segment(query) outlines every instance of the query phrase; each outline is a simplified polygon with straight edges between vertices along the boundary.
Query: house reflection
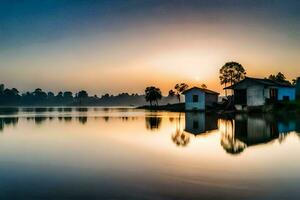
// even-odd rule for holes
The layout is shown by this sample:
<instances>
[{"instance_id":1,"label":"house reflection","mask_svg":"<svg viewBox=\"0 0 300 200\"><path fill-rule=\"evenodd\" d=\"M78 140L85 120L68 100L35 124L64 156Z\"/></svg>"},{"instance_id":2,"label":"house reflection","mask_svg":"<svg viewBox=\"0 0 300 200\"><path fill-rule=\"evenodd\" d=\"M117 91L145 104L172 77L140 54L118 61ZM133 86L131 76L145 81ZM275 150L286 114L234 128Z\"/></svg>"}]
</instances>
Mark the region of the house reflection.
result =
<instances>
[{"instance_id":1,"label":"house reflection","mask_svg":"<svg viewBox=\"0 0 300 200\"><path fill-rule=\"evenodd\" d=\"M214 130L218 129L218 120L217 116L210 114L195 112L187 112L185 115L185 127L184 131L185 131L192 134L197 135L210 132Z\"/></svg>"},{"instance_id":2,"label":"house reflection","mask_svg":"<svg viewBox=\"0 0 300 200\"><path fill-rule=\"evenodd\" d=\"M279 137L279 134L278 123L274 120L273 119L261 116L255 116L237 115L235 119L235 137L246 144L247 146L256 145L262 143L266 143L271 141Z\"/></svg>"},{"instance_id":3,"label":"house reflection","mask_svg":"<svg viewBox=\"0 0 300 200\"><path fill-rule=\"evenodd\" d=\"M182 146L183 147L188 145L190 141L190 136L192 135L196 136L212 132L210 131L217 130L218 128L218 120L217 116L200 112L186 112L185 115L185 123L184 130L181 129L181 125L180 120L181 120L181 116L179 114L178 122L176 128L175 133L172 134L172 139L174 143L178 146Z\"/></svg>"},{"instance_id":4,"label":"house reflection","mask_svg":"<svg viewBox=\"0 0 300 200\"><path fill-rule=\"evenodd\" d=\"M221 120L221 128L222 135L221 140L221 144L225 150L229 153L233 154L237 154L243 152L245 148L261 144L265 144L273 141L277 139L281 142L285 139L288 134L296 130L297 123L297 119L289 118L285 118L281 119L277 116L259 114L261 115L243 115L239 114L230 120Z\"/></svg>"}]
</instances>

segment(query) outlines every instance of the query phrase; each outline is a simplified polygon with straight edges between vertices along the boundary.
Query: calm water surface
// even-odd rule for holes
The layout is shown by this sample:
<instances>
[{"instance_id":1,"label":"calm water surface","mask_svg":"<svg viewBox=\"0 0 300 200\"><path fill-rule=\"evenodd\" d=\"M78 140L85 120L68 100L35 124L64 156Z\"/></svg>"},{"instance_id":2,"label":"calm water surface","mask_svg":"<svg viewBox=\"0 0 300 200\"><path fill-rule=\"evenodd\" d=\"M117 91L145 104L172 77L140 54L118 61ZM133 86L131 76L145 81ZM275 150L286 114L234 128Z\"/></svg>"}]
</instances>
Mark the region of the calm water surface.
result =
<instances>
[{"instance_id":1,"label":"calm water surface","mask_svg":"<svg viewBox=\"0 0 300 200\"><path fill-rule=\"evenodd\" d=\"M25 200L36 199L40 200L49 199L174 199L300 199L300 119L292 116L281 117L266 115L237 115L233 117L222 118L211 115L187 113L153 112L128 108L27 108L8 109L0 109L0 199L20 199Z\"/></svg>"}]
</instances>

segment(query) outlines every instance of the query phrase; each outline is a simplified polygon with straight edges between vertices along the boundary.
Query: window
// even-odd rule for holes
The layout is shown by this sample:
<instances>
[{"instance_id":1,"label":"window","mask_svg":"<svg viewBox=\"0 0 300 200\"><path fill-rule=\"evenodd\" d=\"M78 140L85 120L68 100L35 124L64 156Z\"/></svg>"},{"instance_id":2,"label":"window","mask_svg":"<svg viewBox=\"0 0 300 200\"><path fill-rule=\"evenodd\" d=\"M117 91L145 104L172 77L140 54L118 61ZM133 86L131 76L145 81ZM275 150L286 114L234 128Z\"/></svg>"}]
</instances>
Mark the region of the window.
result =
<instances>
[{"instance_id":1,"label":"window","mask_svg":"<svg viewBox=\"0 0 300 200\"><path fill-rule=\"evenodd\" d=\"M199 122L197 121L193 121L193 129L198 129L199 127Z\"/></svg>"},{"instance_id":2,"label":"window","mask_svg":"<svg viewBox=\"0 0 300 200\"><path fill-rule=\"evenodd\" d=\"M234 90L234 98L235 104L246 105L247 105L247 90L245 89L236 89L238 90Z\"/></svg>"},{"instance_id":3,"label":"window","mask_svg":"<svg viewBox=\"0 0 300 200\"><path fill-rule=\"evenodd\" d=\"M289 96L283 96L283 101L289 101Z\"/></svg>"},{"instance_id":4,"label":"window","mask_svg":"<svg viewBox=\"0 0 300 200\"><path fill-rule=\"evenodd\" d=\"M193 102L198 102L198 95L193 95Z\"/></svg>"}]
</instances>

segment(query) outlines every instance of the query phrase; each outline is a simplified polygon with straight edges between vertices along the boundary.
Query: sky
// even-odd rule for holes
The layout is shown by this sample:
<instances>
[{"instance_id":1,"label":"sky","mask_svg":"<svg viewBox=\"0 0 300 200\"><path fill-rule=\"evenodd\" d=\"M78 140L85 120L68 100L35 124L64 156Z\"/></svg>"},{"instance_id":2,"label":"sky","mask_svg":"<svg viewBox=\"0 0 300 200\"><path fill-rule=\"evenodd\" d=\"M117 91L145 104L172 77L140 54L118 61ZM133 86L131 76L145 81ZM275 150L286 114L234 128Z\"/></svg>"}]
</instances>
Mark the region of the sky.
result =
<instances>
[{"instance_id":1,"label":"sky","mask_svg":"<svg viewBox=\"0 0 300 200\"><path fill-rule=\"evenodd\" d=\"M192 86L198 86L204 83L211 89L223 93L222 87L219 83L219 70L227 61L235 61L241 63L247 71L247 75L262 78L280 71L290 80L300 75L300 1L295 0L162 0L44 0L0 0L0 83L4 83L8 88L17 87L21 92L38 88L55 92L69 90L75 92L85 88L90 94L100 95L105 93L116 94L122 92L143 93L146 86L157 86L165 94L179 82L184 82Z\"/></svg>"}]
</instances>

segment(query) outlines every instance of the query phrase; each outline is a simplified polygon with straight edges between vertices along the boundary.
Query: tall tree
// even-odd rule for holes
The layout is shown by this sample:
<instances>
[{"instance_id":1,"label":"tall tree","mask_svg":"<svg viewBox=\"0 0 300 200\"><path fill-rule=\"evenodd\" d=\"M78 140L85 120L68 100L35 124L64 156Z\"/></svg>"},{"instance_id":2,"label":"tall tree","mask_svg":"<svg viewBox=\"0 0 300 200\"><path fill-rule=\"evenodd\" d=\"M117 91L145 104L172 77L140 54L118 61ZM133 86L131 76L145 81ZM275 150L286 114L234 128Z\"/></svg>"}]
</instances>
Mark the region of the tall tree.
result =
<instances>
[{"instance_id":1,"label":"tall tree","mask_svg":"<svg viewBox=\"0 0 300 200\"><path fill-rule=\"evenodd\" d=\"M271 74L268 78L268 79L282 83L292 84L286 79L286 78L284 74L280 72L278 72L277 75L275 75Z\"/></svg>"},{"instance_id":2,"label":"tall tree","mask_svg":"<svg viewBox=\"0 0 300 200\"><path fill-rule=\"evenodd\" d=\"M65 91L63 94L63 98L65 103L68 104L72 103L73 101L73 96L72 92L69 91Z\"/></svg>"},{"instance_id":3,"label":"tall tree","mask_svg":"<svg viewBox=\"0 0 300 200\"><path fill-rule=\"evenodd\" d=\"M43 89L37 88L33 93L35 101L37 102L35 103L40 103L45 101L47 98L47 93L43 91L41 90Z\"/></svg>"},{"instance_id":4,"label":"tall tree","mask_svg":"<svg viewBox=\"0 0 300 200\"><path fill-rule=\"evenodd\" d=\"M231 85L232 85L244 79L246 74L246 72L244 68L240 63L236 62L228 62L224 64L219 71L220 75L219 77L221 85L225 85L225 88L228 84ZM227 97L227 92L225 89L225 93Z\"/></svg>"},{"instance_id":5,"label":"tall tree","mask_svg":"<svg viewBox=\"0 0 300 200\"><path fill-rule=\"evenodd\" d=\"M176 84L174 88L175 88L177 97L180 104L180 96L184 91L188 89L189 86L185 83L180 83Z\"/></svg>"},{"instance_id":6,"label":"tall tree","mask_svg":"<svg viewBox=\"0 0 300 200\"><path fill-rule=\"evenodd\" d=\"M76 95L76 97L79 101L79 104L82 104L82 101L87 98L88 98L88 93L84 90L79 91Z\"/></svg>"},{"instance_id":7,"label":"tall tree","mask_svg":"<svg viewBox=\"0 0 300 200\"><path fill-rule=\"evenodd\" d=\"M19 92L16 88L12 88L11 90L13 93L13 94L17 96L18 94L19 96Z\"/></svg>"},{"instance_id":8,"label":"tall tree","mask_svg":"<svg viewBox=\"0 0 300 200\"><path fill-rule=\"evenodd\" d=\"M168 95L168 97L174 97L175 95L175 91L173 90L169 90Z\"/></svg>"},{"instance_id":9,"label":"tall tree","mask_svg":"<svg viewBox=\"0 0 300 200\"><path fill-rule=\"evenodd\" d=\"M162 94L160 89L153 86L152 86L145 88L145 100L150 103L150 106L152 106L152 102L156 102L156 105L158 105L158 99L159 101L162 97Z\"/></svg>"}]
</instances>

